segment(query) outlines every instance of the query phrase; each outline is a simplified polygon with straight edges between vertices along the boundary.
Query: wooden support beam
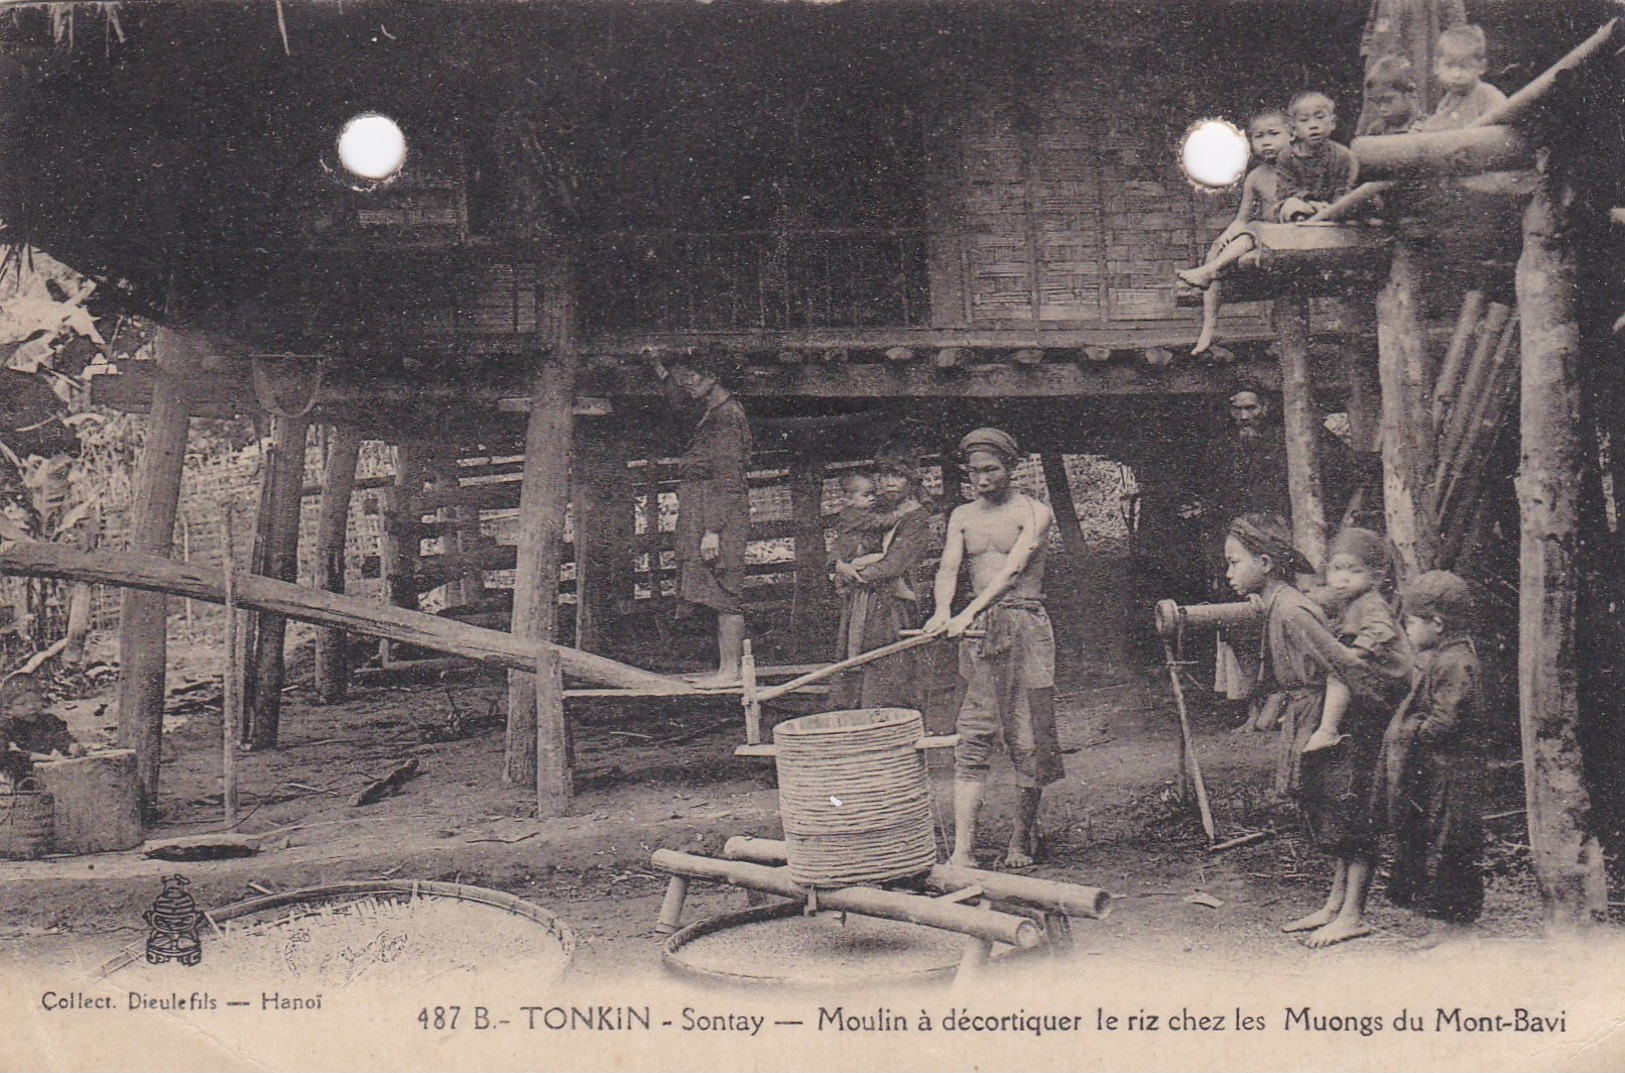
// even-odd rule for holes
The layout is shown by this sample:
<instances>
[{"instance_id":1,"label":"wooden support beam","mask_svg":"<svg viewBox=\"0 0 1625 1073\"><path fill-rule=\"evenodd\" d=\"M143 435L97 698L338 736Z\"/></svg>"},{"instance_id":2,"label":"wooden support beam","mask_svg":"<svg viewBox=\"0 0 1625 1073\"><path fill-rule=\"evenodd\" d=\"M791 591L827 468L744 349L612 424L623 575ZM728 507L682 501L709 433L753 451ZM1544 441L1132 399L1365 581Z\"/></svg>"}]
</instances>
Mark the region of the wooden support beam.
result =
<instances>
[{"instance_id":1,"label":"wooden support beam","mask_svg":"<svg viewBox=\"0 0 1625 1073\"><path fill-rule=\"evenodd\" d=\"M1295 297L1276 301L1275 314L1279 330L1283 420L1286 444L1288 485L1295 545L1318 571L1323 567L1326 547L1326 524L1318 455L1320 425L1313 395L1309 365L1309 315L1307 299Z\"/></svg>"},{"instance_id":2,"label":"wooden support beam","mask_svg":"<svg viewBox=\"0 0 1625 1073\"><path fill-rule=\"evenodd\" d=\"M157 355L157 372L143 446L136 470L128 542L131 551L166 557L172 552L189 419L188 385L200 365L202 351L198 341L168 327L160 327L153 345ZM161 594L127 591L121 601L119 645L120 670L118 740L121 747L135 749L142 815L150 821L157 813L167 650L167 598Z\"/></svg>"},{"instance_id":3,"label":"wooden support beam","mask_svg":"<svg viewBox=\"0 0 1625 1073\"><path fill-rule=\"evenodd\" d=\"M1339 343L1339 360L1347 391L1345 403L1349 420L1352 450L1364 453L1376 452L1380 419L1380 386L1369 331L1369 292L1362 290L1342 303L1343 335Z\"/></svg>"},{"instance_id":4,"label":"wooden support beam","mask_svg":"<svg viewBox=\"0 0 1625 1073\"><path fill-rule=\"evenodd\" d=\"M310 423L308 416L276 416L272 417L271 432L264 456L261 489L251 570L263 576L293 583L297 578L299 525L307 434ZM244 716L247 721L242 740L256 748L273 748L277 744L284 673L285 617L263 611L250 617L245 635Z\"/></svg>"},{"instance_id":5,"label":"wooden support beam","mask_svg":"<svg viewBox=\"0 0 1625 1073\"><path fill-rule=\"evenodd\" d=\"M565 713L565 695L558 647L543 649L534 678L536 693L536 791L539 817L562 815L569 798L574 797L574 759L572 731Z\"/></svg>"},{"instance_id":6,"label":"wooden support beam","mask_svg":"<svg viewBox=\"0 0 1625 1073\"><path fill-rule=\"evenodd\" d=\"M808 637L812 625L822 620L821 612L828 603L831 586L826 570L827 551L822 513L825 467L824 454L819 448L820 436L801 436L796 439L790 465L791 498L794 521L795 577L790 629L797 638Z\"/></svg>"},{"instance_id":7,"label":"wooden support beam","mask_svg":"<svg viewBox=\"0 0 1625 1073\"><path fill-rule=\"evenodd\" d=\"M1530 168L1533 163L1533 148L1522 132L1509 125L1471 127L1446 131L1360 137L1353 139L1350 147L1358 161L1359 175L1370 180L1415 180L1480 174L1484 172Z\"/></svg>"},{"instance_id":8,"label":"wooden support beam","mask_svg":"<svg viewBox=\"0 0 1625 1073\"><path fill-rule=\"evenodd\" d=\"M1446 417L1459 393L1475 335L1479 333L1485 306L1485 294L1478 290L1470 290L1465 295L1457 323L1435 379L1430 410L1435 433L1442 433Z\"/></svg>"},{"instance_id":9,"label":"wooden support beam","mask_svg":"<svg viewBox=\"0 0 1625 1073\"><path fill-rule=\"evenodd\" d=\"M623 689L660 689L663 695L691 695L697 692L686 682L570 648L516 638L509 632L483 628L451 619L274 580L240 572L235 595L241 606L323 626L382 637L512 670L533 671L543 647L558 648L563 673L585 681ZM65 578L219 603L225 601L221 570L169 561L153 555L113 552L82 552L56 544L34 543L0 547L0 574Z\"/></svg>"},{"instance_id":10,"label":"wooden support beam","mask_svg":"<svg viewBox=\"0 0 1625 1073\"><path fill-rule=\"evenodd\" d=\"M1428 509L1427 490L1431 482L1432 423L1421 393L1426 390L1425 357L1421 352L1426 346L1414 253L1403 243L1396 247L1388 281L1377 297L1378 364L1382 398L1381 416L1384 504L1388 536L1396 551L1402 581L1434 567L1437 551L1437 526Z\"/></svg>"},{"instance_id":11,"label":"wooden support beam","mask_svg":"<svg viewBox=\"0 0 1625 1073\"><path fill-rule=\"evenodd\" d=\"M575 464L572 483L572 502L576 572L576 648L603 652L619 617L630 611L633 500L627 442L622 430L601 420L577 421L575 437Z\"/></svg>"},{"instance_id":12,"label":"wooden support beam","mask_svg":"<svg viewBox=\"0 0 1625 1073\"><path fill-rule=\"evenodd\" d=\"M553 641L556 629L558 580L563 540L563 524L568 495L573 418L572 409L579 356L575 341L577 312L573 269L566 252L555 245L544 262L541 311L551 345L545 353L539 354L532 384L519 515L518 558L514 588L511 633L528 642ZM524 671L509 675L507 729L504 776L508 782L539 786L536 750L538 738L537 686ZM566 730L562 726L546 731L556 740L565 740ZM538 810L554 807L552 802L538 791ZM562 719L562 708L548 716Z\"/></svg>"},{"instance_id":13,"label":"wooden support beam","mask_svg":"<svg viewBox=\"0 0 1625 1073\"><path fill-rule=\"evenodd\" d=\"M1581 576L1580 507L1584 461L1579 329L1576 318L1577 268L1568 204L1573 192L1561 176L1548 169L1524 215L1522 252L1516 271L1516 294L1522 326L1521 414L1522 462L1517 482L1520 513L1519 696L1528 828L1533 866L1550 925L1561 932L1601 922L1607 916L1607 886L1602 847L1590 827L1591 800L1582 765L1576 633L1577 579Z\"/></svg>"},{"instance_id":14,"label":"wooden support beam","mask_svg":"<svg viewBox=\"0 0 1625 1073\"><path fill-rule=\"evenodd\" d=\"M381 545L381 568L386 595L391 606L415 609L418 605L418 593L414 586L417 562L420 557L420 542L416 527L421 524L423 480L423 448L412 441L396 445L396 473L393 487L386 493L382 507L384 519L384 533Z\"/></svg>"},{"instance_id":15,"label":"wooden support beam","mask_svg":"<svg viewBox=\"0 0 1625 1073\"><path fill-rule=\"evenodd\" d=\"M327 447L315 547L316 586L329 592L344 593L346 580L345 559L347 528L361 442L360 431L352 428L330 426L326 431ZM316 693L324 703L338 702L346 697L350 670L346 648L347 639L343 631L321 630L316 637L314 671Z\"/></svg>"},{"instance_id":16,"label":"wooden support beam","mask_svg":"<svg viewBox=\"0 0 1625 1073\"><path fill-rule=\"evenodd\" d=\"M1041 456L1041 464L1056 526L1067 554L1080 563L1087 554L1087 549L1061 451L1056 447L1045 450Z\"/></svg>"}]
</instances>

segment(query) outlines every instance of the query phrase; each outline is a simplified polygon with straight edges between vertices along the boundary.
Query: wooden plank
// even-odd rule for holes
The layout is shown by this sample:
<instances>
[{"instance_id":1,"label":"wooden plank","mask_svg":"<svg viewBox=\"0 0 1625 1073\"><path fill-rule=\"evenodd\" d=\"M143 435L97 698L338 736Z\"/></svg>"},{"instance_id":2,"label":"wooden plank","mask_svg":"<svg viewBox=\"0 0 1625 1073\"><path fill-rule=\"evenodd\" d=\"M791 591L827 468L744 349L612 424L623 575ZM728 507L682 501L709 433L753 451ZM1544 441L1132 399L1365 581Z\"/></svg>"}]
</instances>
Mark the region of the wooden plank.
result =
<instances>
[{"instance_id":1,"label":"wooden plank","mask_svg":"<svg viewBox=\"0 0 1625 1073\"><path fill-rule=\"evenodd\" d=\"M277 581L252 574L240 574L237 580L239 605L325 626L345 629L465 657L509 669L533 671L540 648L549 642L524 640L506 632L477 627L451 619ZM222 571L192 564L177 563L150 555L99 551L92 554L53 544L35 543L0 547L0 574L69 578L220 603L224 600ZM694 692L686 683L575 649L560 649L563 672L582 680L622 688L675 687Z\"/></svg>"},{"instance_id":2,"label":"wooden plank","mask_svg":"<svg viewBox=\"0 0 1625 1073\"><path fill-rule=\"evenodd\" d=\"M327 430L327 453L316 536L316 586L330 592L344 593L346 580L345 561L346 535L361 441L359 430L330 426ZM342 631L320 630L316 636L314 679L317 694L324 703L343 701L348 689L349 669L345 636Z\"/></svg>"},{"instance_id":3,"label":"wooden plank","mask_svg":"<svg viewBox=\"0 0 1625 1073\"><path fill-rule=\"evenodd\" d=\"M262 525L257 521L256 544L253 555L255 573L289 583L297 579L299 523L307 433L310 422L308 416L276 416L272 417L271 434L264 461L259 513L268 520ZM280 615L263 611L250 617L245 642L246 657L244 683L245 741L256 748L271 748L277 744L282 692L285 674L284 657L286 619Z\"/></svg>"},{"instance_id":4,"label":"wooden plank","mask_svg":"<svg viewBox=\"0 0 1625 1073\"><path fill-rule=\"evenodd\" d=\"M160 327L153 346L158 356L151 411L134 479L134 495L127 546L133 551L166 557L172 552L189 420L189 386L202 360L201 341L167 327ZM122 594L118 645L120 662L118 743L136 752L143 819L155 817L157 807L167 651L167 601L163 594L133 591Z\"/></svg>"},{"instance_id":5,"label":"wooden plank","mask_svg":"<svg viewBox=\"0 0 1625 1073\"><path fill-rule=\"evenodd\" d=\"M1306 298L1279 299L1276 304L1276 318L1280 333L1280 355L1283 421L1286 444L1288 485L1295 545L1318 571L1324 565L1326 544L1326 525L1318 453L1320 425L1314 401L1309 365L1309 312Z\"/></svg>"},{"instance_id":6,"label":"wooden plank","mask_svg":"<svg viewBox=\"0 0 1625 1073\"><path fill-rule=\"evenodd\" d=\"M1516 481L1520 513L1519 668L1520 724L1532 863L1549 923L1554 930L1569 931L1600 923L1607 918L1607 885L1602 846L1590 828L1591 800L1582 761L1576 607L1581 558L1580 498L1585 484L1579 327L1576 319L1577 257L1568 235L1571 187L1548 171L1524 215L1522 252L1516 271L1516 295L1522 326L1521 467Z\"/></svg>"}]
</instances>

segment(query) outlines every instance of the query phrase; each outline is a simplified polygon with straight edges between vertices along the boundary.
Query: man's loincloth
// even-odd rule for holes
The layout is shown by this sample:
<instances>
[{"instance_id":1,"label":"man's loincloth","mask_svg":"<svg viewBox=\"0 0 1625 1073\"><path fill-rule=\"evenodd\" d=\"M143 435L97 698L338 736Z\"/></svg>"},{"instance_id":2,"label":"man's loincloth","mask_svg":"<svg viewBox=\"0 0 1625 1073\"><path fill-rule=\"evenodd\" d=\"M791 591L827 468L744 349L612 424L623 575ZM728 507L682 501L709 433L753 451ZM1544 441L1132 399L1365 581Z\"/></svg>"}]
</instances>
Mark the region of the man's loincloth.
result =
<instances>
[{"instance_id":1,"label":"man's loincloth","mask_svg":"<svg viewBox=\"0 0 1625 1073\"><path fill-rule=\"evenodd\" d=\"M1018 786L1041 787L1065 778L1054 715L1054 682L1055 648L1053 630L1041 599L1008 596L979 614L973 627L986 631L984 637L962 639L959 651L959 670L967 689L957 720L956 777L984 780L997 739L1002 736L1017 773Z\"/></svg>"}]
</instances>

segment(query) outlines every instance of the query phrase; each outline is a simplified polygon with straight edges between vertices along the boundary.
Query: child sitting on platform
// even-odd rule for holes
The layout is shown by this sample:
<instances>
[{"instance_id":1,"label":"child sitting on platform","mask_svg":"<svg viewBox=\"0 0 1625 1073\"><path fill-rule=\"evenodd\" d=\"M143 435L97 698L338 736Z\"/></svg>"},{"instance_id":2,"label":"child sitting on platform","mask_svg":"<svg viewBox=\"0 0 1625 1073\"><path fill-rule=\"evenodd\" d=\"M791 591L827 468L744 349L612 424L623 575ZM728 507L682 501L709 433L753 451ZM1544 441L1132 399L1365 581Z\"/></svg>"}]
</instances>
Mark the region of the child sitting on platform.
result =
<instances>
[{"instance_id":1,"label":"child sitting on platform","mask_svg":"<svg viewBox=\"0 0 1625 1073\"><path fill-rule=\"evenodd\" d=\"M1482 709L1480 664L1470 636L1475 604L1468 582L1453 573L1432 570L1420 576L1402 592L1403 628L1417 653L1418 677L1408 700L1395 714L1384 737L1384 798L1395 847L1388 897L1397 905L1410 907L1449 926L1462 927L1477 919L1483 905L1484 887L1480 864L1481 849L1480 802L1484 763L1473 744Z\"/></svg>"},{"instance_id":2,"label":"child sitting on platform","mask_svg":"<svg viewBox=\"0 0 1625 1073\"><path fill-rule=\"evenodd\" d=\"M1279 157L1277 190L1282 202L1278 218L1284 222L1295 222L1309 218L1352 189L1357 179L1357 163L1350 150L1330 140L1337 125L1336 106L1330 97L1318 91L1308 91L1295 96L1288 111L1292 122L1293 144Z\"/></svg>"},{"instance_id":3,"label":"child sitting on platform","mask_svg":"<svg viewBox=\"0 0 1625 1073\"><path fill-rule=\"evenodd\" d=\"M1505 94L1482 80L1487 64L1485 35L1479 26L1469 24L1452 27L1441 32L1435 48L1434 75L1444 92L1435 112L1415 126L1417 131L1445 131L1465 127L1506 100Z\"/></svg>"},{"instance_id":4,"label":"child sitting on platform","mask_svg":"<svg viewBox=\"0 0 1625 1073\"><path fill-rule=\"evenodd\" d=\"M1246 226L1254 220L1275 221L1279 211L1277 162L1291 142L1291 122L1285 113L1276 108L1255 114L1249 121L1249 138L1254 155L1260 163L1249 171L1243 183L1242 198L1234 219L1211 244L1205 264L1176 273L1179 278L1192 286L1203 289L1203 324L1192 354L1200 355L1213 344L1220 299L1218 277L1225 268L1254 248L1255 243Z\"/></svg>"},{"instance_id":5,"label":"child sitting on platform","mask_svg":"<svg viewBox=\"0 0 1625 1073\"><path fill-rule=\"evenodd\" d=\"M1374 60L1368 69L1365 81L1365 97L1367 108L1364 124L1358 134L1375 136L1405 133L1411 129L1416 120L1418 87L1413 67L1408 59L1395 55L1385 55Z\"/></svg>"}]
</instances>

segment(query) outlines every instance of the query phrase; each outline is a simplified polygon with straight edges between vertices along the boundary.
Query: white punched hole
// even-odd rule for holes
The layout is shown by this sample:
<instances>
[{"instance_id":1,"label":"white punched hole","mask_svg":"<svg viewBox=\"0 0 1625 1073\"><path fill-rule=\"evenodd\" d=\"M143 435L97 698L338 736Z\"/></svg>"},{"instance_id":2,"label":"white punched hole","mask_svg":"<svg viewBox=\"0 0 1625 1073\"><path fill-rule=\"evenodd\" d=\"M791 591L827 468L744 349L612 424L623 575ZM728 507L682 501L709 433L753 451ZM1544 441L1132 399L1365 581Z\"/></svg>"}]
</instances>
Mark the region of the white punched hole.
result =
<instances>
[{"instance_id":1,"label":"white punched hole","mask_svg":"<svg viewBox=\"0 0 1625 1073\"><path fill-rule=\"evenodd\" d=\"M375 182L383 182L395 176L403 166L406 154L406 141L400 127L390 118L378 113L363 113L352 118L344 126L338 138L339 159L344 168L356 177Z\"/></svg>"},{"instance_id":2,"label":"white punched hole","mask_svg":"<svg viewBox=\"0 0 1625 1073\"><path fill-rule=\"evenodd\" d=\"M1194 124L1187 132L1181 147L1181 162L1184 172L1191 181L1203 187L1218 189L1231 187L1245 175L1250 153L1246 135L1230 122L1219 119L1205 119Z\"/></svg>"}]
</instances>

